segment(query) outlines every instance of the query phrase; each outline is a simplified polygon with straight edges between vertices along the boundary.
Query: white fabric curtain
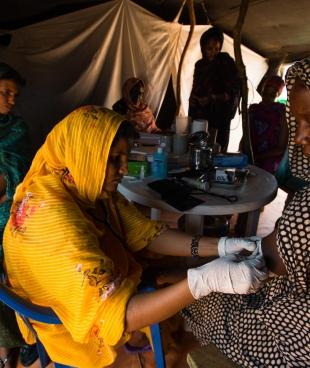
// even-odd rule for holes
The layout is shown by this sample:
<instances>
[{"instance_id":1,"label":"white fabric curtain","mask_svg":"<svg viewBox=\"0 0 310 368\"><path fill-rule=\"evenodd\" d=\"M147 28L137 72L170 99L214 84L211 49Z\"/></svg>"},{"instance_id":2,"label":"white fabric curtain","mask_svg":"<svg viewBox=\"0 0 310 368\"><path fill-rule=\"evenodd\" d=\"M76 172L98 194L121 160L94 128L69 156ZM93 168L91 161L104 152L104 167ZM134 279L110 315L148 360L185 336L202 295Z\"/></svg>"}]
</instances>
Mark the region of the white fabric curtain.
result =
<instances>
[{"instance_id":1,"label":"white fabric curtain","mask_svg":"<svg viewBox=\"0 0 310 368\"><path fill-rule=\"evenodd\" d=\"M86 104L97 104L109 107L121 97L121 86L127 78L134 76L142 78L148 85L147 99L156 116L165 94L169 79L181 29L181 24L165 22L129 0L116 0L18 29L12 32L12 41L9 47L0 47L0 60L8 63L17 69L27 79L27 84L22 92L17 110L25 119L29 126L34 148L41 144L46 135L53 125L76 107Z\"/></svg>"},{"instance_id":2,"label":"white fabric curtain","mask_svg":"<svg viewBox=\"0 0 310 368\"><path fill-rule=\"evenodd\" d=\"M12 31L12 43L7 47L0 47L0 60L8 63L17 69L28 82L21 94L17 108L29 126L34 149L38 148L53 125L76 107L87 104L103 105L110 108L121 96L121 87L126 79L133 76L142 78L148 86L147 101L157 117L166 91L170 76L175 80L180 56L190 27L174 22L166 22L129 0L115 0ZM208 28L204 26L197 26L183 66L181 83L182 101L181 112L186 115L194 65L200 57L199 38L202 32ZM250 55L246 61L248 74L253 69L252 85L256 85L266 69L264 59L244 48L243 52ZM232 47L231 39L225 37L224 49L231 53Z\"/></svg>"}]
</instances>

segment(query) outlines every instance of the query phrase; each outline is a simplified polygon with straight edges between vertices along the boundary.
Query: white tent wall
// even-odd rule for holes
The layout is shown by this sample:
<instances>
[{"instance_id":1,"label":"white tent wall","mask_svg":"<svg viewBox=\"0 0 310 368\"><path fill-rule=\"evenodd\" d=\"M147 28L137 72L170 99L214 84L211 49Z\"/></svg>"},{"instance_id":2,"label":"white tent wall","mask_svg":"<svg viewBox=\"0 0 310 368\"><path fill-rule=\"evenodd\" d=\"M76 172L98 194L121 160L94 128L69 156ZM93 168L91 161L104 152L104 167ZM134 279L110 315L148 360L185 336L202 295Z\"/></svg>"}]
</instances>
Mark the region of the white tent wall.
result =
<instances>
[{"instance_id":1,"label":"white tent wall","mask_svg":"<svg viewBox=\"0 0 310 368\"><path fill-rule=\"evenodd\" d=\"M109 107L121 97L121 86L126 79L133 76L142 78L149 85L148 101L156 116L163 99L169 80L181 28L181 24L165 22L129 0L116 0L18 29L12 32L12 41L9 47L0 47L0 60L8 63L17 69L27 79L27 84L21 95L18 105L18 113L23 116L29 126L34 149L40 145L53 125L76 107L86 104L95 104Z\"/></svg>"},{"instance_id":2,"label":"white tent wall","mask_svg":"<svg viewBox=\"0 0 310 368\"><path fill-rule=\"evenodd\" d=\"M121 95L121 86L126 79L133 76L142 78L148 85L147 101L157 117L171 74L175 80L178 62L189 30L188 26L164 21L129 0L116 0L11 31L12 41L9 47L0 47L0 60L8 63L17 69L28 81L20 97L17 108L18 113L23 116L29 126L34 150L38 148L53 125L76 107L87 104L95 104L110 107ZM187 110L195 62L200 58L199 37L206 27L197 26L182 69L182 103L181 110L184 115ZM248 74L253 86L257 85L266 68L265 59L243 47L243 55L248 56L245 60ZM233 55L231 39L225 37L224 49Z\"/></svg>"}]
</instances>

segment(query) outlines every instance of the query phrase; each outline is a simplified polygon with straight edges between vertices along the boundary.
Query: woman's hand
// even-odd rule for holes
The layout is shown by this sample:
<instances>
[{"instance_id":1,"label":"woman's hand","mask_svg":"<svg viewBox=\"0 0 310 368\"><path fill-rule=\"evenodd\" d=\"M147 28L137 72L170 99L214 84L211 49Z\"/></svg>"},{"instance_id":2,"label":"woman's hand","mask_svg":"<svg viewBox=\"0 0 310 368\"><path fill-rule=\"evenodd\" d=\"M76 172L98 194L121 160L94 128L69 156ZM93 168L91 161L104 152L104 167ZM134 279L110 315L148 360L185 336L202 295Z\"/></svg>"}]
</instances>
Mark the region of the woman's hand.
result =
<instances>
[{"instance_id":1,"label":"woman's hand","mask_svg":"<svg viewBox=\"0 0 310 368\"><path fill-rule=\"evenodd\" d=\"M221 257L233 254L237 254L241 252L249 254L252 254L253 252L257 253L260 247L261 237L255 236L244 238L238 238L220 237L218 244L218 253L220 257Z\"/></svg>"},{"instance_id":2,"label":"woman's hand","mask_svg":"<svg viewBox=\"0 0 310 368\"><path fill-rule=\"evenodd\" d=\"M188 270L188 284L190 291L195 299L198 299L212 292L218 292L232 294L246 294L254 292L262 286L263 281L267 279L268 276L263 257L241 258L235 255L230 255L230 256L219 258L200 267Z\"/></svg>"},{"instance_id":3,"label":"woman's hand","mask_svg":"<svg viewBox=\"0 0 310 368\"><path fill-rule=\"evenodd\" d=\"M207 98L206 96L204 97L200 97L198 98L197 96L197 99L200 105L203 106L208 104L210 100L208 96Z\"/></svg>"},{"instance_id":4,"label":"woman's hand","mask_svg":"<svg viewBox=\"0 0 310 368\"><path fill-rule=\"evenodd\" d=\"M226 93L220 94L212 94L211 97L214 101L215 100L225 102L229 101L230 100L230 96L229 94L225 92Z\"/></svg>"},{"instance_id":5,"label":"woman's hand","mask_svg":"<svg viewBox=\"0 0 310 368\"><path fill-rule=\"evenodd\" d=\"M192 94L190 97L189 102L191 106L195 106L199 105L202 106L206 105L210 102L210 98L206 96L202 97L200 97L196 95Z\"/></svg>"}]
</instances>

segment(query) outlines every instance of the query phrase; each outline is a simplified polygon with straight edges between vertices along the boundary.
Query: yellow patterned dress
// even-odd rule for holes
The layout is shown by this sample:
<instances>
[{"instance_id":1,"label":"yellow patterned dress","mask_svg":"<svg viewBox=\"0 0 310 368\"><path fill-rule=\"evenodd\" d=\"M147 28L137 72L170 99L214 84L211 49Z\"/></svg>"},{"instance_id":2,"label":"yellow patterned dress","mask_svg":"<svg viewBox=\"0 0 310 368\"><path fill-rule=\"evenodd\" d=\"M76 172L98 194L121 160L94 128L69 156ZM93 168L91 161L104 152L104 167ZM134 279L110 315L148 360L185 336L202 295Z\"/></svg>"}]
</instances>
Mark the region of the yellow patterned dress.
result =
<instances>
[{"instance_id":1,"label":"yellow patterned dress","mask_svg":"<svg viewBox=\"0 0 310 368\"><path fill-rule=\"evenodd\" d=\"M102 191L110 147L122 120L119 115L105 109L89 106L76 110L55 126L36 155L29 171L22 184L17 188L10 218L5 230L4 243L6 266L10 283L17 293L37 304L52 307L64 325L47 325L34 322L34 327L52 359L63 364L84 368L109 366L115 360L117 347L129 339L129 334L125 333L125 315L127 302L135 292L140 281L142 268L135 258L135 253L147 245L165 229L165 224L147 219L138 212L134 206L118 193L112 195ZM28 343L34 339L22 321L18 319L19 327Z\"/></svg>"}]
</instances>

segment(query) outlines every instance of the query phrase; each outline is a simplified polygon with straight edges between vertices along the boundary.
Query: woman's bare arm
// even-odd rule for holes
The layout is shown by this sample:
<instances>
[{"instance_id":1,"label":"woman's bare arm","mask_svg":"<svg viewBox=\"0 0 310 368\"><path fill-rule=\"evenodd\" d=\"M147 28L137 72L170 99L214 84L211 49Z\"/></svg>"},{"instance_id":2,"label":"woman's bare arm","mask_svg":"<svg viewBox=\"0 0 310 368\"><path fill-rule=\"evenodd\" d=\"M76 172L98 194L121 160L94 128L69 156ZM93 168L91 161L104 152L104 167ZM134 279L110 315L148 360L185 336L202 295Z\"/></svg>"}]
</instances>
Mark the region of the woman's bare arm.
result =
<instances>
[{"instance_id":1,"label":"woman's bare arm","mask_svg":"<svg viewBox=\"0 0 310 368\"><path fill-rule=\"evenodd\" d=\"M162 289L150 293L134 295L129 301L126 313L126 330L130 332L140 328L166 319L178 312L178 311L194 301L193 297L188 286L188 281L186 278ZM168 230L155 239L146 249L160 254L173 255L189 256L191 252L191 246L192 236L175 230ZM285 271L284 267L280 267L282 263L277 251L275 235L272 234L263 240L262 248L269 267L273 272L278 273ZM205 256L218 256L218 239L215 238L201 237L199 247L199 254Z\"/></svg>"},{"instance_id":2,"label":"woman's bare arm","mask_svg":"<svg viewBox=\"0 0 310 368\"><path fill-rule=\"evenodd\" d=\"M262 240L262 250L265 261L268 269L275 274L279 275L283 275L286 274L286 269L281 257L280 256L277 247L277 240L276 238L277 230L274 230L274 231Z\"/></svg>"},{"instance_id":3,"label":"woman's bare arm","mask_svg":"<svg viewBox=\"0 0 310 368\"><path fill-rule=\"evenodd\" d=\"M179 231L170 229L170 230L164 232L147 246L147 250L159 254L163 255L178 256L191 256L191 243L194 236ZM199 245L198 250L199 256L204 257L218 257L218 238L205 237L201 237L199 241Z\"/></svg>"},{"instance_id":4,"label":"woman's bare arm","mask_svg":"<svg viewBox=\"0 0 310 368\"><path fill-rule=\"evenodd\" d=\"M168 318L186 306L194 301L188 286L188 281L186 278L182 280L162 289L146 294L141 294L133 296L128 303L126 315L126 330L130 332L155 322L159 322ZM190 255L190 244L191 236L177 231L170 230L160 235L148 248L150 250L154 249L168 255L174 253L177 255ZM277 251L276 244L275 233L263 239L262 248L269 269L275 273L284 273L285 269ZM201 238L202 244L201 251L205 256L209 256L217 254L217 245L218 239L204 237ZM218 268L218 274L213 271L212 275L220 278L225 286L227 283L227 277L222 277L224 269ZM240 282L240 277L237 281ZM220 259L222 261L225 257Z\"/></svg>"},{"instance_id":5,"label":"woman's bare arm","mask_svg":"<svg viewBox=\"0 0 310 368\"><path fill-rule=\"evenodd\" d=\"M185 279L177 283L159 290L149 293L143 293L133 296L128 302L126 314L126 331L131 332L154 323L162 321L170 317L175 314L187 305L195 301L189 289L187 279Z\"/></svg>"}]
</instances>

